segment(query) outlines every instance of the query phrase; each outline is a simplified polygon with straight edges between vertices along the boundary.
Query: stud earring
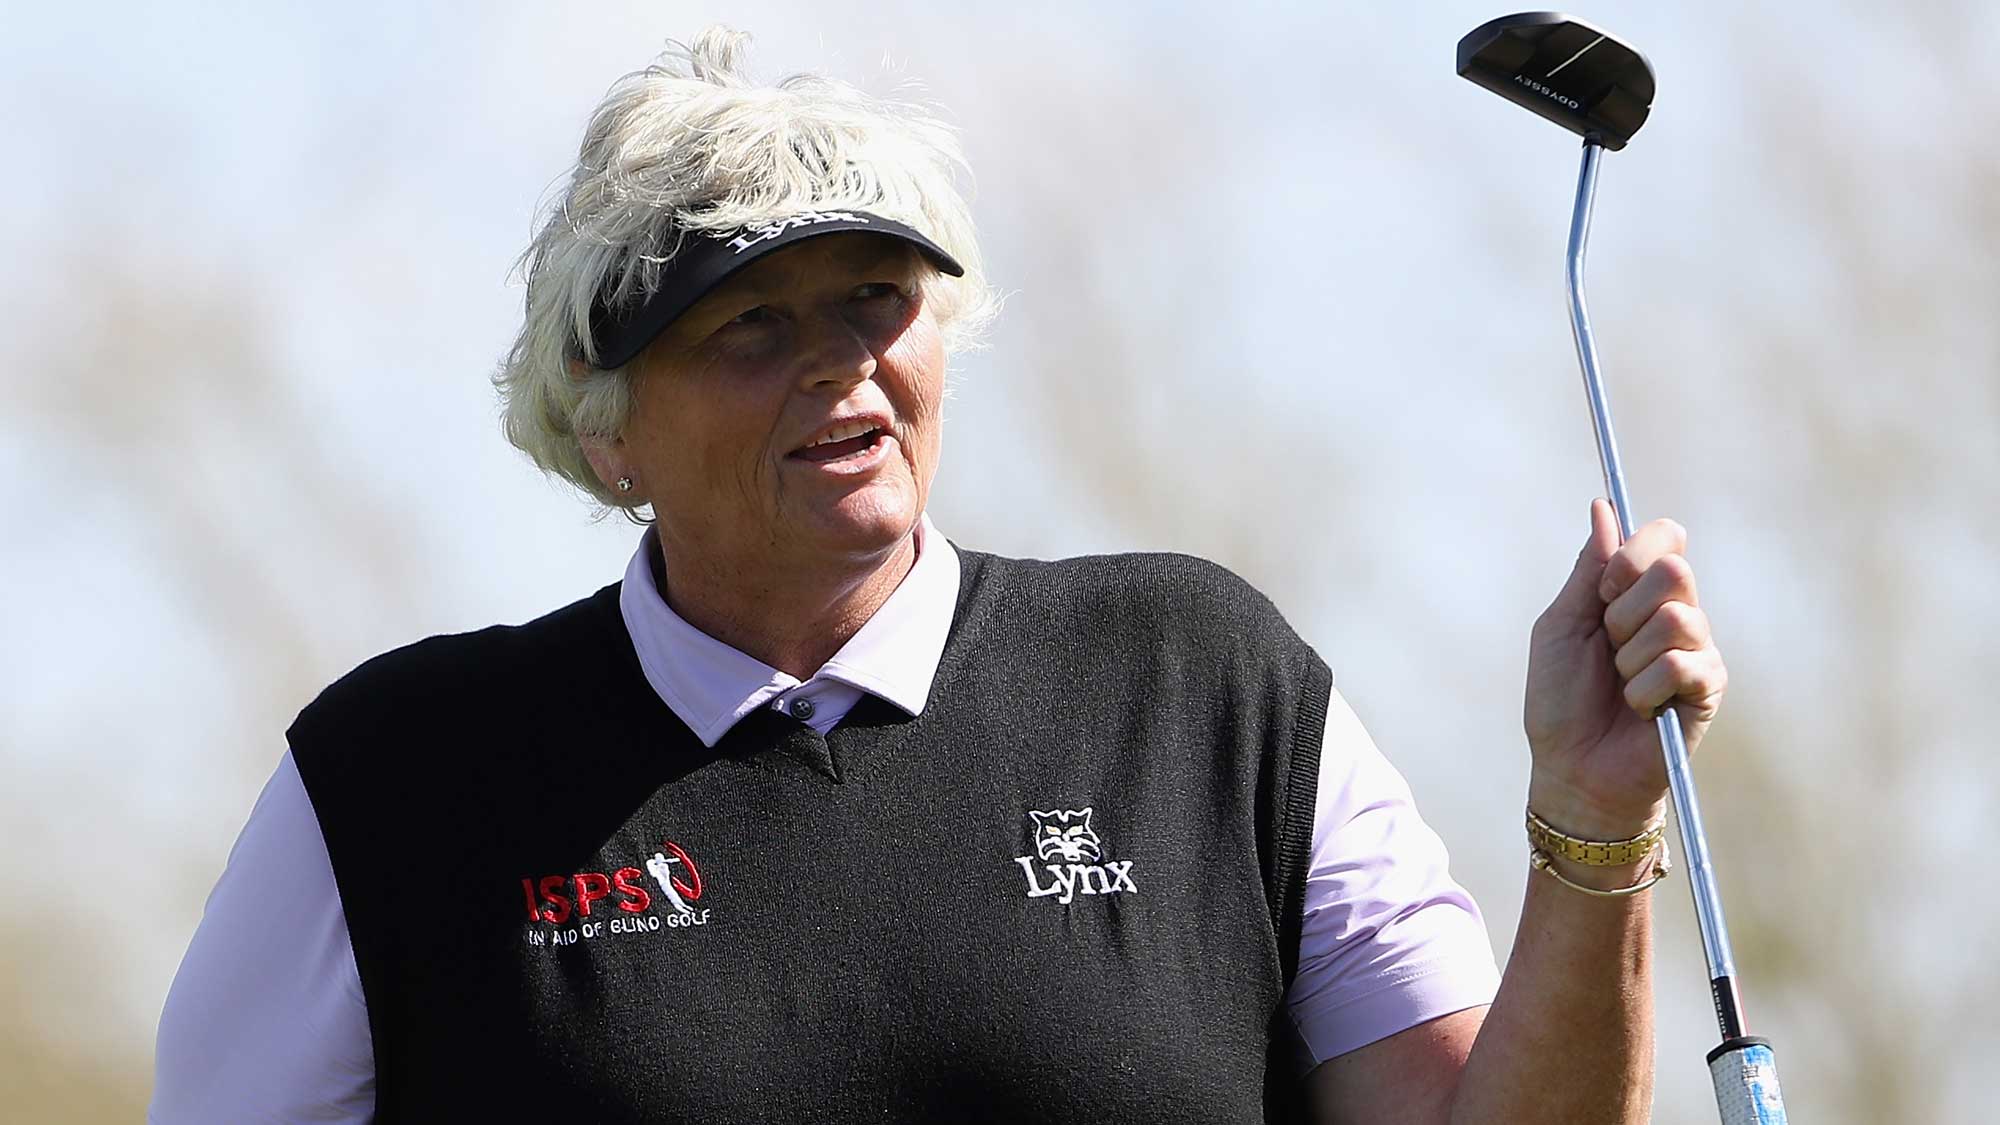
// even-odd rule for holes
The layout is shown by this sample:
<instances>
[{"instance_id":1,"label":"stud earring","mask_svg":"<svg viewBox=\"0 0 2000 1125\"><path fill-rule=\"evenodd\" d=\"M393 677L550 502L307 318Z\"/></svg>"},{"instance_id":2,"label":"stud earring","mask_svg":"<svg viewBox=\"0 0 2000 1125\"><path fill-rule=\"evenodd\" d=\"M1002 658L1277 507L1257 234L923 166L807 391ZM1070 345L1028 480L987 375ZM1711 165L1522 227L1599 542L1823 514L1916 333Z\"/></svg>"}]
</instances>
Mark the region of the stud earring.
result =
<instances>
[{"instance_id":1,"label":"stud earring","mask_svg":"<svg viewBox=\"0 0 2000 1125\"><path fill-rule=\"evenodd\" d=\"M628 476L621 476L616 482L616 488L622 493L628 493L632 491L635 486L634 480Z\"/></svg>"}]
</instances>

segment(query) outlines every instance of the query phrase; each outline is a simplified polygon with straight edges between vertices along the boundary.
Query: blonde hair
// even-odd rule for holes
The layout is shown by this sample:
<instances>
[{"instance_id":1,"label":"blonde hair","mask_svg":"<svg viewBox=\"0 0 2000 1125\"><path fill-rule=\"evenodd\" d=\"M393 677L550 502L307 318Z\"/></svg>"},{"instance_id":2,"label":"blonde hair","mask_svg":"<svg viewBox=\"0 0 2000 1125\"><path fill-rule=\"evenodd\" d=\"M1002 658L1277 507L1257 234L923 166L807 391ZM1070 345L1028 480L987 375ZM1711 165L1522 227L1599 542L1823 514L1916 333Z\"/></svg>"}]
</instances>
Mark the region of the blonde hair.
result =
<instances>
[{"instance_id":1,"label":"blonde hair","mask_svg":"<svg viewBox=\"0 0 2000 1125\"><path fill-rule=\"evenodd\" d=\"M560 476L604 505L632 512L637 505L603 486L584 455L583 441L615 439L630 416L634 364L600 371L589 327L591 308L601 297L617 305L650 294L687 233L737 230L813 209L859 209L902 222L923 232L965 267L956 279L931 270L924 290L948 352L974 348L997 310L997 298L985 281L970 211L955 182L966 169L953 129L922 105L872 96L850 85L818 75L793 75L772 86L756 86L742 69L749 34L713 26L689 44L675 43L651 66L618 79L591 117L570 180L520 261L528 286L524 323L494 379L503 401L505 435L543 470Z\"/></svg>"}]
</instances>

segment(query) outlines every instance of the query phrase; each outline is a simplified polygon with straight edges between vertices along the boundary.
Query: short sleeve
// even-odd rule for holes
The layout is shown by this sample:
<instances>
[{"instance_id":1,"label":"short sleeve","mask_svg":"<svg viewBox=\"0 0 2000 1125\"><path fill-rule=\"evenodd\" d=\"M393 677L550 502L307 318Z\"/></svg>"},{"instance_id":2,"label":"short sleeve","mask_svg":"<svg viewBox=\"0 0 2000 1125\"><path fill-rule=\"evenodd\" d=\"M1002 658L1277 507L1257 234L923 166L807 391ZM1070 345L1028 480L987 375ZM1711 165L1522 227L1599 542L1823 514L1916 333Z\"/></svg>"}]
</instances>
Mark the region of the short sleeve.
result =
<instances>
[{"instance_id":1,"label":"short sleeve","mask_svg":"<svg viewBox=\"0 0 2000 1125\"><path fill-rule=\"evenodd\" d=\"M1471 896L1450 877L1444 843L1420 818L1407 783L1381 754L1354 713L1335 689L1331 694L1322 751L1297 974L1285 1000L1305 1050L1301 1070L1434 1018L1491 1002L1498 986L1498 971L1482 917Z\"/></svg>"},{"instance_id":2,"label":"short sleeve","mask_svg":"<svg viewBox=\"0 0 2000 1125\"><path fill-rule=\"evenodd\" d=\"M289 753L264 789L230 855L167 997L156 1045L155 1089L148 1119L154 1125L201 1122L317 1122L364 1125L374 1116L374 1067L367 1011L335 878L315 813Z\"/></svg>"}]
</instances>

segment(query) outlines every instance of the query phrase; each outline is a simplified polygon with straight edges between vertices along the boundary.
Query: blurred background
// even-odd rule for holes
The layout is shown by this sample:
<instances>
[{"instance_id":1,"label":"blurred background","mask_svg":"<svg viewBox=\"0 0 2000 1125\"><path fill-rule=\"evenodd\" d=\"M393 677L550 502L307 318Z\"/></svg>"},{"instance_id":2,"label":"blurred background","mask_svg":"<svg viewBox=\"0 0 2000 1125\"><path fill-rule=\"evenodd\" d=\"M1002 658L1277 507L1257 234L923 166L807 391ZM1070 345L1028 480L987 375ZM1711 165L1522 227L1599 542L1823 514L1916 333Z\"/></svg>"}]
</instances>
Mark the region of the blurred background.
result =
<instances>
[{"instance_id":1,"label":"blurred background","mask_svg":"<svg viewBox=\"0 0 2000 1125\"><path fill-rule=\"evenodd\" d=\"M500 438L489 379L523 302L512 266L607 84L717 19L754 31L761 75L821 69L883 93L913 80L964 129L991 276L1012 295L988 350L959 358L933 518L962 545L1026 555L1169 548L1217 558L1268 591L1318 649L1447 842L1505 957L1527 868L1519 821L1528 760L1519 720L1528 631L1581 545L1600 478L1564 311L1561 261L1578 154L1574 138L1454 76L1456 38L1502 10L1489 2L1343 6L739 3L22 6L0 47L6 174L0 217L0 513L0 833L0 1081L11 1121L134 1121L143 1114L160 1005L210 888L300 706L363 658L423 635L528 619L618 578L637 532L540 476ZM1983 3L1651 4L1603 1L1579 11L1647 52L1661 85L1646 132L1604 165L1591 255L1592 303L1639 515L1682 520L1733 683L1698 768L1754 1029L1775 1039L1795 1120L1825 1123L1988 1120L1982 1068L1998 1056L2000 916L1984 851L2000 773L1983 684L2000 659L2000 231L2000 9ZM1715 1038L1684 879L1661 888L1659 1121L1713 1121L1703 1055Z\"/></svg>"}]
</instances>

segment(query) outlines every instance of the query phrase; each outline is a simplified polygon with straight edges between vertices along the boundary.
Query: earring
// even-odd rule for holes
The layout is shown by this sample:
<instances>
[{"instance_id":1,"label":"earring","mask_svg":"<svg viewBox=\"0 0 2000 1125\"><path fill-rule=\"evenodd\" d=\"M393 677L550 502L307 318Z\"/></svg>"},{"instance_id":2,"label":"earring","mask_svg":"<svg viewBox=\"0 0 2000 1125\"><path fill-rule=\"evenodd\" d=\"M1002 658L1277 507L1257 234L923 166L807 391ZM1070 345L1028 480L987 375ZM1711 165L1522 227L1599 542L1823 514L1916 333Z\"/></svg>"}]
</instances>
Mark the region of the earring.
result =
<instances>
[{"instance_id":1,"label":"earring","mask_svg":"<svg viewBox=\"0 0 2000 1125\"><path fill-rule=\"evenodd\" d=\"M634 480L628 476L621 476L616 482L616 488L622 493L628 493L632 491L635 485Z\"/></svg>"}]
</instances>

